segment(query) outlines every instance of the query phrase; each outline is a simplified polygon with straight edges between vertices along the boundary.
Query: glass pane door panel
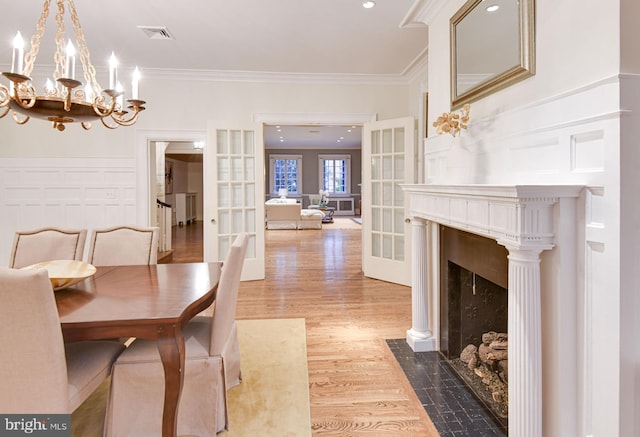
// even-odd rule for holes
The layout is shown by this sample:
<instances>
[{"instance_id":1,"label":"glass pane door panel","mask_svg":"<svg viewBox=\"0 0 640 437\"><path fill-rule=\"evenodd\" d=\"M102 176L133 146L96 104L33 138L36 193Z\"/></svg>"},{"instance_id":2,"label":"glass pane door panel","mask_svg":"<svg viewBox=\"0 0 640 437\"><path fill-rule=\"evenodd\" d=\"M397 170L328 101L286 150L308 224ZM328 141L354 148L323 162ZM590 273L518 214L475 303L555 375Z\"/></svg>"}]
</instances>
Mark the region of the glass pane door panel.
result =
<instances>
[{"instance_id":1,"label":"glass pane door panel","mask_svg":"<svg viewBox=\"0 0 640 437\"><path fill-rule=\"evenodd\" d=\"M230 232L230 219L229 212L226 210L219 210L218 213L218 222L219 220L218 226L220 230L221 233L226 234Z\"/></svg>"},{"instance_id":2,"label":"glass pane door panel","mask_svg":"<svg viewBox=\"0 0 640 437\"><path fill-rule=\"evenodd\" d=\"M244 223L243 222L243 212L240 210L233 210L232 213L232 232L236 234L242 232Z\"/></svg>"},{"instance_id":3,"label":"glass pane door panel","mask_svg":"<svg viewBox=\"0 0 640 437\"><path fill-rule=\"evenodd\" d=\"M225 156L228 152L228 135L226 130L218 130L216 131L217 141L217 154L225 154Z\"/></svg>"},{"instance_id":4,"label":"glass pane door panel","mask_svg":"<svg viewBox=\"0 0 640 437\"><path fill-rule=\"evenodd\" d=\"M232 157L231 160L231 180L235 181L239 181L243 180L243 162L242 158L238 157Z\"/></svg>"},{"instance_id":5,"label":"glass pane door panel","mask_svg":"<svg viewBox=\"0 0 640 437\"><path fill-rule=\"evenodd\" d=\"M387 234L383 234L382 239L382 257L388 259L392 259L393 255L392 238L392 236Z\"/></svg>"},{"instance_id":6,"label":"glass pane door panel","mask_svg":"<svg viewBox=\"0 0 640 437\"><path fill-rule=\"evenodd\" d=\"M393 150L393 146L392 129L385 129L382 133L382 153L391 153Z\"/></svg>"},{"instance_id":7,"label":"glass pane door panel","mask_svg":"<svg viewBox=\"0 0 640 437\"><path fill-rule=\"evenodd\" d=\"M373 182L372 185L372 205L381 205L381 194L382 196L381 187L381 183L377 182Z\"/></svg>"},{"instance_id":8,"label":"glass pane door panel","mask_svg":"<svg viewBox=\"0 0 640 437\"><path fill-rule=\"evenodd\" d=\"M246 231L252 233L256 231L256 212L254 209L250 209L246 211L245 224L246 222Z\"/></svg>"},{"instance_id":9,"label":"glass pane door panel","mask_svg":"<svg viewBox=\"0 0 640 437\"><path fill-rule=\"evenodd\" d=\"M403 209L395 208L394 211L394 230L393 232L401 234L403 234L404 230L404 211Z\"/></svg>"},{"instance_id":10,"label":"glass pane door panel","mask_svg":"<svg viewBox=\"0 0 640 437\"><path fill-rule=\"evenodd\" d=\"M374 156L376 157L372 157L372 166L371 170L372 174L371 178L375 181L380 179L381 171L381 166L380 162L381 160L379 156Z\"/></svg>"},{"instance_id":11,"label":"glass pane door panel","mask_svg":"<svg viewBox=\"0 0 640 437\"><path fill-rule=\"evenodd\" d=\"M384 156L383 159L383 179L388 180L393 178L392 167L392 157L390 156Z\"/></svg>"},{"instance_id":12,"label":"glass pane door panel","mask_svg":"<svg viewBox=\"0 0 640 437\"><path fill-rule=\"evenodd\" d=\"M395 187L394 200L393 205L396 206L404 206L404 193L399 183L395 183L394 186Z\"/></svg>"},{"instance_id":13,"label":"glass pane door panel","mask_svg":"<svg viewBox=\"0 0 640 437\"><path fill-rule=\"evenodd\" d=\"M403 156L395 156L394 161L394 179L404 181L404 173L405 161Z\"/></svg>"},{"instance_id":14,"label":"glass pane door panel","mask_svg":"<svg viewBox=\"0 0 640 437\"><path fill-rule=\"evenodd\" d=\"M225 236L219 236L218 241L218 253L224 254L228 253L228 251L231 245L229 238Z\"/></svg>"},{"instance_id":15,"label":"glass pane door panel","mask_svg":"<svg viewBox=\"0 0 640 437\"><path fill-rule=\"evenodd\" d=\"M380 234L373 234L371 235L372 245L372 255L376 257L380 257L381 255L381 241Z\"/></svg>"},{"instance_id":16,"label":"glass pane door panel","mask_svg":"<svg viewBox=\"0 0 640 437\"><path fill-rule=\"evenodd\" d=\"M372 154L379 154L381 150L380 143L380 132L377 130L371 132L371 142Z\"/></svg>"},{"instance_id":17,"label":"glass pane door panel","mask_svg":"<svg viewBox=\"0 0 640 437\"><path fill-rule=\"evenodd\" d=\"M255 159L253 158L245 158L245 160L244 181L253 181L255 176Z\"/></svg>"},{"instance_id":18,"label":"glass pane door panel","mask_svg":"<svg viewBox=\"0 0 640 437\"><path fill-rule=\"evenodd\" d=\"M244 131L244 151L245 155L253 156L255 153L255 136L253 131Z\"/></svg>"},{"instance_id":19,"label":"glass pane door panel","mask_svg":"<svg viewBox=\"0 0 640 437\"><path fill-rule=\"evenodd\" d=\"M243 195L242 184L234 184L231 186L232 192L232 206L235 207L239 207L243 206Z\"/></svg>"},{"instance_id":20,"label":"glass pane door panel","mask_svg":"<svg viewBox=\"0 0 640 437\"><path fill-rule=\"evenodd\" d=\"M393 226L392 210L389 208L384 208L382 212L383 216L382 220L383 226L383 232L392 232Z\"/></svg>"},{"instance_id":21,"label":"glass pane door panel","mask_svg":"<svg viewBox=\"0 0 640 437\"><path fill-rule=\"evenodd\" d=\"M384 182L382 188L382 197L383 195L382 204L385 206L390 206L394 203L392 203L393 197L393 183L389 182Z\"/></svg>"},{"instance_id":22,"label":"glass pane door panel","mask_svg":"<svg viewBox=\"0 0 640 437\"><path fill-rule=\"evenodd\" d=\"M237 130L234 130L230 131L231 138L230 139L231 144L230 153L233 155L238 155L242 154L242 140L241 131Z\"/></svg>"},{"instance_id":23,"label":"glass pane door panel","mask_svg":"<svg viewBox=\"0 0 640 437\"><path fill-rule=\"evenodd\" d=\"M395 153L403 153L404 151L404 144L405 140L404 135L404 129L402 128L397 128L395 129L394 130L395 136L394 143L394 147Z\"/></svg>"},{"instance_id":24,"label":"glass pane door panel","mask_svg":"<svg viewBox=\"0 0 640 437\"><path fill-rule=\"evenodd\" d=\"M224 208L230 206L229 202L230 202L229 188L227 184L220 184L218 187L218 207Z\"/></svg>"},{"instance_id":25,"label":"glass pane door panel","mask_svg":"<svg viewBox=\"0 0 640 437\"><path fill-rule=\"evenodd\" d=\"M245 187L245 195L244 200L245 198L244 206L249 207L255 206L256 205L255 198L255 184L246 184Z\"/></svg>"},{"instance_id":26,"label":"glass pane door panel","mask_svg":"<svg viewBox=\"0 0 640 437\"><path fill-rule=\"evenodd\" d=\"M381 212L380 208L373 208L372 211L372 230L377 232L381 231L382 227L381 222Z\"/></svg>"},{"instance_id":27,"label":"glass pane door panel","mask_svg":"<svg viewBox=\"0 0 640 437\"><path fill-rule=\"evenodd\" d=\"M227 158L218 158L217 166L218 178L219 181L228 181L229 179L229 162Z\"/></svg>"}]
</instances>

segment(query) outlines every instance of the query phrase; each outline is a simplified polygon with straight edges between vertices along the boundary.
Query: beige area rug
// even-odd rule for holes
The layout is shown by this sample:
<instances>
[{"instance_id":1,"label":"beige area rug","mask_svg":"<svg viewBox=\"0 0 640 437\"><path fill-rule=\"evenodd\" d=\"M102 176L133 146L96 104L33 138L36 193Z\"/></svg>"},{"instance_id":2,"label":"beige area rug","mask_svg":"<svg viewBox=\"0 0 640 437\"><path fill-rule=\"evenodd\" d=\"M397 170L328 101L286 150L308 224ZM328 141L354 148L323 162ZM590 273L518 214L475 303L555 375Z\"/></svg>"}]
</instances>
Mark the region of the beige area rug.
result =
<instances>
[{"instance_id":1,"label":"beige area rug","mask_svg":"<svg viewBox=\"0 0 640 437\"><path fill-rule=\"evenodd\" d=\"M322 223L322 230L341 229L354 229L361 230L363 225L355 222L351 217L341 217L333 216L334 222L332 223Z\"/></svg>"},{"instance_id":2,"label":"beige area rug","mask_svg":"<svg viewBox=\"0 0 640 437\"><path fill-rule=\"evenodd\" d=\"M238 320L238 325L243 382L229 391L230 429L217 435L225 437L245 437L249 436L280 437L288 436L295 437L311 436L311 429L305 319L272 319L268 320ZM102 436L106 403L108 392L108 380L72 414L72 437L98 437Z\"/></svg>"}]
</instances>

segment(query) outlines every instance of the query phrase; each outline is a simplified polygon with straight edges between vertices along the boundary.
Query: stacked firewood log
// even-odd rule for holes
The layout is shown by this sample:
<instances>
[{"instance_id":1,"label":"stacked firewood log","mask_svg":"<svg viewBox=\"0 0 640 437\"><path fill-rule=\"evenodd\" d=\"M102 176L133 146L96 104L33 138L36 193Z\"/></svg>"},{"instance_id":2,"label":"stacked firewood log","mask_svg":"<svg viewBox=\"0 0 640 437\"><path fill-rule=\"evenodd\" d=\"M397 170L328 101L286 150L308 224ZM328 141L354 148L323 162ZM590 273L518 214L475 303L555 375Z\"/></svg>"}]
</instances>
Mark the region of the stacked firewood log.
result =
<instances>
[{"instance_id":1,"label":"stacked firewood log","mask_svg":"<svg viewBox=\"0 0 640 437\"><path fill-rule=\"evenodd\" d=\"M506 333L498 333L492 331L482 334L482 342L478 348L476 345L470 344L464 348L460 355L460 359L467 364L468 368L474 372L487 385L491 385L491 379L490 374L496 375L502 383L507 384L508 380L508 337ZM501 402L501 394L494 391L493 395L495 402Z\"/></svg>"}]
</instances>

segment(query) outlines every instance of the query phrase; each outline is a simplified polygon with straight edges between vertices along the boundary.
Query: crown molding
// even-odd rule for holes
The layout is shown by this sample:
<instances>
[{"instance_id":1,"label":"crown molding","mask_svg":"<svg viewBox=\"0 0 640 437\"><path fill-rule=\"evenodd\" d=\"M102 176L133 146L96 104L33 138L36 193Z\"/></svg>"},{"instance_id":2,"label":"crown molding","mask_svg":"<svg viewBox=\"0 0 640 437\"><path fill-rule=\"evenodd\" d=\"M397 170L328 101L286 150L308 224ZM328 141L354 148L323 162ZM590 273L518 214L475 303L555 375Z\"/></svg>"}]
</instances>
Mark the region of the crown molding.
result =
<instances>
[{"instance_id":1,"label":"crown molding","mask_svg":"<svg viewBox=\"0 0 640 437\"><path fill-rule=\"evenodd\" d=\"M400 27L414 27L421 23L429 25L439 13L447 3L447 0L416 0L401 23Z\"/></svg>"}]
</instances>

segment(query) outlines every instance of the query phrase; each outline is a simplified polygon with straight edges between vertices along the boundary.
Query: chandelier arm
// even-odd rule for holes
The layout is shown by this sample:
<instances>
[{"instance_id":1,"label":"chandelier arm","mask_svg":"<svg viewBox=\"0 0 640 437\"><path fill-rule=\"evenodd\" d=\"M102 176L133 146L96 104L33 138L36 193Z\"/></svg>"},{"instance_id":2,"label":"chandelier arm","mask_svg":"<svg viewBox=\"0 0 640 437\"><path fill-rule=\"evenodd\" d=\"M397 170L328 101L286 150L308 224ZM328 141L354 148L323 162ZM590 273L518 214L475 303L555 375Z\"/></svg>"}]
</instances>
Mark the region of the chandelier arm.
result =
<instances>
[{"instance_id":1,"label":"chandelier arm","mask_svg":"<svg viewBox=\"0 0 640 437\"><path fill-rule=\"evenodd\" d=\"M129 118L125 118L126 112L120 112L122 113L115 112L111 114L111 118L120 126L130 126L134 124L137 120L138 114L142 111L135 109L134 110Z\"/></svg>"},{"instance_id":2,"label":"chandelier arm","mask_svg":"<svg viewBox=\"0 0 640 437\"><path fill-rule=\"evenodd\" d=\"M37 96L35 88L30 84L26 84L23 83L14 85L14 92L13 101L21 107L25 109L30 109L36 104L37 100Z\"/></svg>"},{"instance_id":3,"label":"chandelier arm","mask_svg":"<svg viewBox=\"0 0 640 437\"><path fill-rule=\"evenodd\" d=\"M113 96L111 99L111 103L107 106L105 104L105 100L104 96L95 96L92 106L96 115L102 118L109 116L115 111L116 100Z\"/></svg>"},{"instance_id":4,"label":"chandelier arm","mask_svg":"<svg viewBox=\"0 0 640 437\"><path fill-rule=\"evenodd\" d=\"M108 128L111 129L115 129L120 126L118 124L114 125L110 125L105 121L107 117L104 117L100 119L103 125Z\"/></svg>"},{"instance_id":5,"label":"chandelier arm","mask_svg":"<svg viewBox=\"0 0 640 437\"><path fill-rule=\"evenodd\" d=\"M2 112L1 114L0 112L0 118L4 118L2 117L6 116L10 109L7 105Z\"/></svg>"},{"instance_id":6,"label":"chandelier arm","mask_svg":"<svg viewBox=\"0 0 640 437\"><path fill-rule=\"evenodd\" d=\"M29 121L30 119L30 117L29 116L25 116L25 118L21 120L18 117L18 115L16 111L12 111L12 117L14 120L18 125L22 125Z\"/></svg>"},{"instance_id":7,"label":"chandelier arm","mask_svg":"<svg viewBox=\"0 0 640 437\"><path fill-rule=\"evenodd\" d=\"M92 126L92 123L90 122L81 122L81 125L84 130L90 130Z\"/></svg>"},{"instance_id":8,"label":"chandelier arm","mask_svg":"<svg viewBox=\"0 0 640 437\"><path fill-rule=\"evenodd\" d=\"M1 84L0 85L0 107L8 107L8 105L11 100L10 93L9 89L5 86ZM5 114L3 115L6 115L6 111Z\"/></svg>"},{"instance_id":9,"label":"chandelier arm","mask_svg":"<svg viewBox=\"0 0 640 437\"><path fill-rule=\"evenodd\" d=\"M48 17L49 13L50 0L45 0L44 3L41 15L37 22L37 30L30 40L30 50L25 56L25 67L22 73L26 76L30 76L39 50L41 37L43 36L45 29L46 21Z\"/></svg>"}]
</instances>

